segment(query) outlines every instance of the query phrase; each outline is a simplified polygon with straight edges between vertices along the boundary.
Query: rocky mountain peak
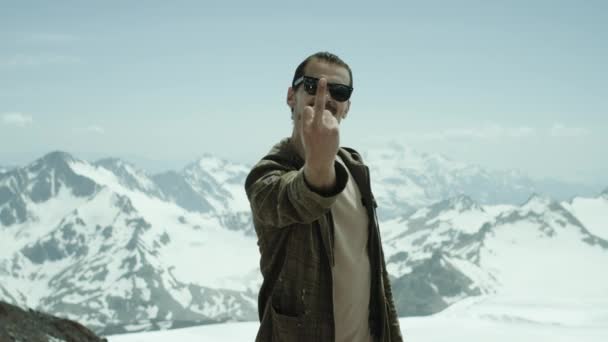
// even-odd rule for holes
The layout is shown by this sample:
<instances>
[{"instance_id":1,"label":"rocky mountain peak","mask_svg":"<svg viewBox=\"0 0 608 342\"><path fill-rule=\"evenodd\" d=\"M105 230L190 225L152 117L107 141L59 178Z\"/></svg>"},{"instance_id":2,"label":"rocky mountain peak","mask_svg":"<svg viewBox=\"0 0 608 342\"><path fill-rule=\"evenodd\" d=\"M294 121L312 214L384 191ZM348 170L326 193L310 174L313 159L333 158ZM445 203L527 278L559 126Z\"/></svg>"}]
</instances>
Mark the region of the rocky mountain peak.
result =
<instances>
[{"instance_id":1,"label":"rocky mountain peak","mask_svg":"<svg viewBox=\"0 0 608 342\"><path fill-rule=\"evenodd\" d=\"M162 197L159 190L153 180L142 170L130 163L118 158L106 158L93 162L95 166L101 167L110 171L117 177L122 185L132 190L139 190L145 193L158 197Z\"/></svg>"},{"instance_id":2,"label":"rocky mountain peak","mask_svg":"<svg viewBox=\"0 0 608 342\"><path fill-rule=\"evenodd\" d=\"M56 150L48 153L41 158L41 159L47 163L51 164L57 163L74 161L75 159L70 153L63 151Z\"/></svg>"},{"instance_id":3,"label":"rocky mountain peak","mask_svg":"<svg viewBox=\"0 0 608 342\"><path fill-rule=\"evenodd\" d=\"M242 182L249 171L247 166L235 163L206 153L194 162L186 166L183 173L187 175L207 174L220 183L229 182Z\"/></svg>"},{"instance_id":4,"label":"rocky mountain peak","mask_svg":"<svg viewBox=\"0 0 608 342\"><path fill-rule=\"evenodd\" d=\"M97 160L93 164L96 166L102 167L106 169L111 171L118 176L126 176L135 177L139 176L144 177L148 177L147 173L133 164L129 162L123 160L119 158L105 158Z\"/></svg>"},{"instance_id":5,"label":"rocky mountain peak","mask_svg":"<svg viewBox=\"0 0 608 342\"><path fill-rule=\"evenodd\" d=\"M466 195L462 194L457 196L456 196L448 200L450 207L461 212L466 210L477 209L481 209L477 203L470 197Z\"/></svg>"},{"instance_id":6,"label":"rocky mountain peak","mask_svg":"<svg viewBox=\"0 0 608 342\"><path fill-rule=\"evenodd\" d=\"M541 212L545 211L547 207L548 207L552 204L553 200L547 196L537 193L533 193L528 199L522 206L523 209L531 210L537 212Z\"/></svg>"},{"instance_id":7,"label":"rocky mountain peak","mask_svg":"<svg viewBox=\"0 0 608 342\"><path fill-rule=\"evenodd\" d=\"M78 161L72 155L66 152L62 151L55 151L48 153L30 164L26 167L27 171L34 174L39 173L43 171L51 171L57 174L63 174L71 172L69 165L70 162Z\"/></svg>"},{"instance_id":8,"label":"rocky mountain peak","mask_svg":"<svg viewBox=\"0 0 608 342\"><path fill-rule=\"evenodd\" d=\"M477 210L484 211L473 199L466 195L461 194L439 202L430 207L432 212L437 213L444 211L449 211L453 210L461 213L465 211L473 210Z\"/></svg>"},{"instance_id":9,"label":"rocky mountain peak","mask_svg":"<svg viewBox=\"0 0 608 342\"><path fill-rule=\"evenodd\" d=\"M32 310L26 311L13 305L0 301L0 341L28 341L35 342L58 341L91 342L97 341L102 342L107 342L107 339L98 337L91 331L79 323Z\"/></svg>"},{"instance_id":10,"label":"rocky mountain peak","mask_svg":"<svg viewBox=\"0 0 608 342\"><path fill-rule=\"evenodd\" d=\"M206 152L201 155L194 163L199 165L203 167L207 165L211 165L217 163L225 163L226 161L210 153Z\"/></svg>"},{"instance_id":11,"label":"rocky mountain peak","mask_svg":"<svg viewBox=\"0 0 608 342\"><path fill-rule=\"evenodd\" d=\"M126 162L119 158L111 157L106 157L108 158L103 158L96 161L93 163L96 165L108 168L122 168L131 167L136 170L136 167L130 163Z\"/></svg>"},{"instance_id":12,"label":"rocky mountain peak","mask_svg":"<svg viewBox=\"0 0 608 342\"><path fill-rule=\"evenodd\" d=\"M22 196L30 199L36 203L44 202L58 194L64 187L70 190L73 195L79 197L89 196L96 190L97 184L93 181L74 172L71 164L81 162L66 152L60 151L55 151L45 155L24 167L14 169L4 175L5 183L0 185L0 191L10 195L13 200Z\"/></svg>"}]
</instances>

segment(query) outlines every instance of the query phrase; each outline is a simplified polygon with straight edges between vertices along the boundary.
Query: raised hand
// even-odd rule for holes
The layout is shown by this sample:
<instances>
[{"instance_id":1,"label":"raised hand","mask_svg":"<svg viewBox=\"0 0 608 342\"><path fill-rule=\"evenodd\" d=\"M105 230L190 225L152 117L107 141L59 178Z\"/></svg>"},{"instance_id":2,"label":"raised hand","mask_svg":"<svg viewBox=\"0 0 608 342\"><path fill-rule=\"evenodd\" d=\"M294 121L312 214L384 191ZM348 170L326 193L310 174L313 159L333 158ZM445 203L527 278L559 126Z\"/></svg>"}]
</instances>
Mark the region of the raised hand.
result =
<instances>
[{"instance_id":1,"label":"raised hand","mask_svg":"<svg viewBox=\"0 0 608 342\"><path fill-rule=\"evenodd\" d=\"M335 184L335 175L334 162L339 146L339 124L337 120L330 111L325 108L327 93L327 79L321 78L318 82L315 100L314 107L306 106L303 111L299 129L305 156L305 164L304 168L305 176L309 183L314 187L320 190L330 190Z\"/></svg>"}]
</instances>

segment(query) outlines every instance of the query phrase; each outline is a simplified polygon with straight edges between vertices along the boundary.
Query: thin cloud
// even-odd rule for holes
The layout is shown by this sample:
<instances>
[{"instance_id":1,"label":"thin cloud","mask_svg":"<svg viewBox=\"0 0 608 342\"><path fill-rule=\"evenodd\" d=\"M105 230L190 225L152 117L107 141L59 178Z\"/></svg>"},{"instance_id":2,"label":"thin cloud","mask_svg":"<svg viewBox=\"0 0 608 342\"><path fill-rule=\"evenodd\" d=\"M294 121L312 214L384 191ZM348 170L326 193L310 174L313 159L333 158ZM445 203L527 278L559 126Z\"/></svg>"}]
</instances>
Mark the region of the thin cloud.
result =
<instances>
[{"instance_id":1,"label":"thin cloud","mask_svg":"<svg viewBox=\"0 0 608 342\"><path fill-rule=\"evenodd\" d=\"M570 138L581 137L585 136L590 135L590 131L587 129L579 127L572 127L566 126L560 123L555 123L550 130L550 135L554 137L566 137Z\"/></svg>"},{"instance_id":2,"label":"thin cloud","mask_svg":"<svg viewBox=\"0 0 608 342\"><path fill-rule=\"evenodd\" d=\"M426 132L410 134L409 136L422 140L439 140L443 141L448 140L486 140L506 138L518 139L525 138L535 135L537 131L535 128L526 126L512 127L505 127L501 125L493 124L490 124L479 127L463 128L453 128L443 129L431 132Z\"/></svg>"},{"instance_id":3,"label":"thin cloud","mask_svg":"<svg viewBox=\"0 0 608 342\"><path fill-rule=\"evenodd\" d=\"M532 136L536 134L536 129L526 126L522 126L512 129L508 130L508 134L510 137L517 138L521 138L528 137Z\"/></svg>"},{"instance_id":4,"label":"thin cloud","mask_svg":"<svg viewBox=\"0 0 608 342\"><path fill-rule=\"evenodd\" d=\"M14 112L10 113L3 113L1 117L1 119L4 124L19 127L24 127L32 124L33 120L32 116L26 114Z\"/></svg>"},{"instance_id":5,"label":"thin cloud","mask_svg":"<svg viewBox=\"0 0 608 342\"><path fill-rule=\"evenodd\" d=\"M75 64L81 62L80 58L74 56L66 55L50 55L46 54L40 55L33 55L18 54L8 57L0 57L0 66L5 67L28 67L49 65L66 64Z\"/></svg>"},{"instance_id":6,"label":"thin cloud","mask_svg":"<svg viewBox=\"0 0 608 342\"><path fill-rule=\"evenodd\" d=\"M453 141L457 140L482 141L487 141L505 139L519 140L537 137L564 138L579 138L591 135L591 129L580 127L567 126L561 123L556 123L552 125L538 128L523 125L514 127L495 124L489 124L476 127L449 128L430 131L423 131L407 132L408 139L423 141Z\"/></svg>"},{"instance_id":7,"label":"thin cloud","mask_svg":"<svg viewBox=\"0 0 608 342\"><path fill-rule=\"evenodd\" d=\"M105 129L102 127L98 125L91 125L87 127L86 126L86 131L95 133L99 134L103 134L105 133Z\"/></svg>"},{"instance_id":8,"label":"thin cloud","mask_svg":"<svg viewBox=\"0 0 608 342\"><path fill-rule=\"evenodd\" d=\"M78 37L74 35L62 33L30 33L26 34L22 34L20 38L23 41L31 43L56 44L61 44L70 43L78 40Z\"/></svg>"}]
</instances>

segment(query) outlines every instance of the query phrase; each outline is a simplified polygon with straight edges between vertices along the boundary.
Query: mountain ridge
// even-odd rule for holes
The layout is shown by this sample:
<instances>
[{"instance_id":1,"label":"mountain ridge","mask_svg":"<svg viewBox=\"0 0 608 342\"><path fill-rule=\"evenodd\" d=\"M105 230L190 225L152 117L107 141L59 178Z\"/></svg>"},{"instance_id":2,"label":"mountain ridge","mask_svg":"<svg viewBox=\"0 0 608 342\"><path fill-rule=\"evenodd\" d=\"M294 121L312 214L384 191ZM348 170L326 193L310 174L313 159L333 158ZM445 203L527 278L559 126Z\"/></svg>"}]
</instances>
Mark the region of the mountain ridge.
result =
<instances>
[{"instance_id":1,"label":"mountain ridge","mask_svg":"<svg viewBox=\"0 0 608 342\"><path fill-rule=\"evenodd\" d=\"M178 171L153 175L117 158L106 158L90 163L60 152L54 152L26 166L0 175L0 212L17 216L14 203L23 203L23 221L0 221L0 241L12 241L0 254L0 298L78 319L98 332L119 332L155 329L233 320L257 320L257 290L261 282L258 248L243 184L248 168L207 154ZM390 197L390 193L379 191L376 196L382 202L393 201L394 210L380 224L389 274L394 286L400 312L409 315L427 314L441 310L466 297L500 292L504 286L516 289L521 287L508 260L517 258L516 248L546 248L545 244L565 248L566 235L579 254L589 253L588 260L604 260L604 220L597 215L608 203L602 196L590 198L576 197L569 202L559 202L546 195L529 194L527 200L514 205L487 205L462 192L412 210L398 206L406 197ZM33 183L53 184L38 203L29 196ZM582 277L590 276L578 255L571 260ZM91 191L80 195L83 182L89 182ZM391 187L409 189L406 183L389 183ZM449 162L443 157L432 160L437 165ZM526 245L521 236L529 236L534 243ZM494 270L504 269L511 278ZM389 170L397 175L400 168Z\"/></svg>"}]
</instances>

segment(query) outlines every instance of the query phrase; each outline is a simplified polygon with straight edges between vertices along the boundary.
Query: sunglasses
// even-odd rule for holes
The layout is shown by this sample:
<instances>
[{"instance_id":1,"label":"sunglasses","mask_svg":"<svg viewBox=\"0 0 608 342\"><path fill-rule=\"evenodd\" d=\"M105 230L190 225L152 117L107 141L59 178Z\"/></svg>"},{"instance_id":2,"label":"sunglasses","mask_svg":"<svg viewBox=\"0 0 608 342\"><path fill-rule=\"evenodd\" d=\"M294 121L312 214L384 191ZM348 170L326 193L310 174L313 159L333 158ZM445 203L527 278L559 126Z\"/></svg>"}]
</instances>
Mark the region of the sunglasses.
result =
<instances>
[{"instance_id":1,"label":"sunglasses","mask_svg":"<svg viewBox=\"0 0 608 342\"><path fill-rule=\"evenodd\" d=\"M327 87L332 98L339 102L343 102L348 100L352 94L353 88L349 86L343 84L333 83L327 83ZM302 76L293 83L293 89L300 85L299 84L303 83L304 89L309 95L315 95L317 91L317 86L319 79L317 78L306 76Z\"/></svg>"}]
</instances>

